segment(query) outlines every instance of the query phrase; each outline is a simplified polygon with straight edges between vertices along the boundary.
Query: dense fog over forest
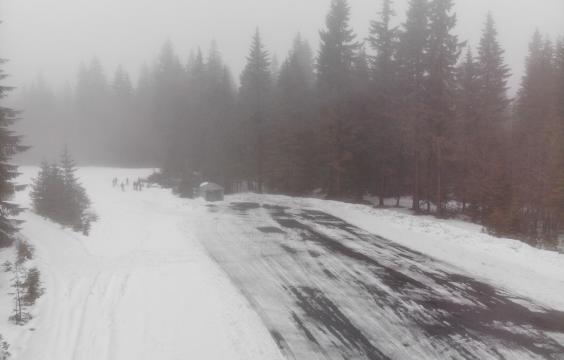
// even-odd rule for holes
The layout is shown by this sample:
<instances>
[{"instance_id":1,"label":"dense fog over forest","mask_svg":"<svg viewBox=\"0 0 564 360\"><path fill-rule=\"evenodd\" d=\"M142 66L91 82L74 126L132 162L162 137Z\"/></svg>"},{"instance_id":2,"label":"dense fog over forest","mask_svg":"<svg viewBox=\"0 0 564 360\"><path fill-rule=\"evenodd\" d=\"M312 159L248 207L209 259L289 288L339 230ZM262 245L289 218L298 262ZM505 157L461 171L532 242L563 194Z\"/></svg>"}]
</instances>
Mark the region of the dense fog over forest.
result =
<instances>
[{"instance_id":1,"label":"dense fog over forest","mask_svg":"<svg viewBox=\"0 0 564 360\"><path fill-rule=\"evenodd\" d=\"M554 196L560 161L558 139L548 137L556 133L558 110L563 3L557 0L532 0L460 1L438 0L277 2L273 1L190 1L186 2L108 1L13 2L4 0L2 10L6 19L3 48L13 63L6 68L18 90L12 93L11 101L23 117L15 127L33 147L19 156L19 162L32 164L57 158L65 145L81 164L159 168L188 192L201 180L214 180L233 192L241 189L301 195L317 192L333 198L360 199L366 194L378 195L382 205L385 198L412 196L414 209L446 215L453 200L476 221L498 224L501 215L516 212L503 220L500 231L540 234L555 239L558 226L547 199ZM540 213L527 230L517 223L537 205ZM546 228L538 229L539 220Z\"/></svg>"},{"instance_id":2,"label":"dense fog over forest","mask_svg":"<svg viewBox=\"0 0 564 360\"><path fill-rule=\"evenodd\" d=\"M298 32L317 52L319 41L318 31L322 28L325 14L319 10L327 7L326 0L304 1L173 1L164 2L142 1L82 1L66 0L51 2L36 0L23 2L0 0L0 18L4 18L0 55L5 53L11 60L6 66L10 76L9 84L18 87L11 95L11 103L28 114L18 126L35 146L19 158L23 163L36 163L46 156L51 157L58 153L59 143L63 141L76 148L79 159L88 162L99 163L107 157L88 156L82 148L97 138L71 128L76 127L71 114L52 114L56 119L41 109L41 119L36 119L34 112L39 104L29 104L30 96L43 96L45 102L51 96L70 101L77 89L81 67L88 67L94 59L99 63L106 82L111 83L118 67L127 72L134 87L145 67L154 63L158 52L167 40L172 43L181 63L186 64L191 54L200 49L206 53L212 43L216 44L223 60L231 69L235 87L239 82L239 75L244 66L250 38L256 27L260 29L267 49L272 58L279 62L283 60ZM454 31L472 46L477 45L486 12L491 12L496 19L500 39L504 44L506 62L511 69L511 76L508 80L510 95L515 94L521 79L530 36L536 29L549 36L555 37L562 32L561 15L564 11L564 2L557 0L544 0L542 6L535 0L481 0L477 1L457 1L454 8L457 13L458 24ZM351 3L351 25L361 42L368 36L369 24L379 12L380 1L357 0ZM406 0L394 1L397 16L391 23L398 25L405 19ZM120 134L120 125L107 128L108 134ZM97 149L112 153L111 146ZM99 121L111 123L108 115ZM126 131L133 133L141 131L130 127ZM28 96L27 103L22 103L22 97Z\"/></svg>"}]
</instances>

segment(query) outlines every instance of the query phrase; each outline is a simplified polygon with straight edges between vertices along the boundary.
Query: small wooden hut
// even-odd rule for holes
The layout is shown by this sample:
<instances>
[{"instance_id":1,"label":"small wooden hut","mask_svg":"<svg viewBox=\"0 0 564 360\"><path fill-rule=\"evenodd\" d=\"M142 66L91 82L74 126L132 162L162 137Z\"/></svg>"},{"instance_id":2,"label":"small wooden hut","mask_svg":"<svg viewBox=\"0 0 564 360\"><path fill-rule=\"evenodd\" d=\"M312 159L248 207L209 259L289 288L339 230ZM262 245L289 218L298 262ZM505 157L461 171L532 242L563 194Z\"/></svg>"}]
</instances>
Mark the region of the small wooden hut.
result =
<instances>
[{"instance_id":1,"label":"small wooden hut","mask_svg":"<svg viewBox=\"0 0 564 360\"><path fill-rule=\"evenodd\" d=\"M211 202L220 201L224 201L224 188L217 184L209 182L203 182L199 187L199 195L207 201Z\"/></svg>"}]
</instances>

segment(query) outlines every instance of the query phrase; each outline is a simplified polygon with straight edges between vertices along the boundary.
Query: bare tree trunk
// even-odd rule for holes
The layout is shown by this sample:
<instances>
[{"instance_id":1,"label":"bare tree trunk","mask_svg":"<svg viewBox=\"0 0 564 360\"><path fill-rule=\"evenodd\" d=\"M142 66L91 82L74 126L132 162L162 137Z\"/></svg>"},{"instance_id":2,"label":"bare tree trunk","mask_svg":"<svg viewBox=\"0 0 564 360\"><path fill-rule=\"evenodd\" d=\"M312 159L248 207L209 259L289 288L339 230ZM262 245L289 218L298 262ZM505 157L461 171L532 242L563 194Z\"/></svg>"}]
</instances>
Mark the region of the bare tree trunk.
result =
<instances>
[{"instance_id":1,"label":"bare tree trunk","mask_svg":"<svg viewBox=\"0 0 564 360\"><path fill-rule=\"evenodd\" d=\"M414 157L415 165L415 170L413 188L412 206L412 210L418 212L420 211L420 201L419 188L420 186L419 181L420 177L419 158L419 154L417 149L416 148Z\"/></svg>"},{"instance_id":2,"label":"bare tree trunk","mask_svg":"<svg viewBox=\"0 0 564 360\"><path fill-rule=\"evenodd\" d=\"M437 210L438 216L443 216L443 204L442 181L442 148L441 139L438 139L437 142L437 194Z\"/></svg>"},{"instance_id":3,"label":"bare tree trunk","mask_svg":"<svg viewBox=\"0 0 564 360\"><path fill-rule=\"evenodd\" d=\"M382 173L381 175L380 188L379 203L379 207L384 207L385 205L384 201L385 197L385 177Z\"/></svg>"}]
</instances>

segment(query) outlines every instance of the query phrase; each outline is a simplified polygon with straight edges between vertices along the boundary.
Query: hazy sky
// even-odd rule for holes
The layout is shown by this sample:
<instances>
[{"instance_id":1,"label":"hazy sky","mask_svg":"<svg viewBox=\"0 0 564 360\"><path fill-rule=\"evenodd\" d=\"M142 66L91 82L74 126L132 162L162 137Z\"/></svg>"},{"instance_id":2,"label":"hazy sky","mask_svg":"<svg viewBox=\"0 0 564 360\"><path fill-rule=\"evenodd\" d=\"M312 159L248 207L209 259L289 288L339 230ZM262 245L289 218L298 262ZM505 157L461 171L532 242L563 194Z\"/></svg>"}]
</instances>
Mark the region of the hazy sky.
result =
<instances>
[{"instance_id":1,"label":"hazy sky","mask_svg":"<svg viewBox=\"0 0 564 360\"><path fill-rule=\"evenodd\" d=\"M190 50L199 46L206 50L212 40L216 40L225 59L232 67L237 78L243 65L253 31L258 26L270 51L282 60L297 32L301 32L316 49L318 42L318 32L323 26L330 0L0 0L0 19L4 22L0 27L0 57L8 57L11 62L8 69L12 76L11 83L18 86L41 74L46 79L61 85L67 80L74 81L79 63L97 56L105 66L107 73L112 73L118 64L123 64L135 75L143 62L152 62L166 38L172 40L179 55L186 61ZM459 22L458 30L462 38L476 45L487 11L491 10L498 24L501 40L506 50L507 61L514 71L513 88L519 82L529 40L536 27L553 37L564 34L564 0L457 0ZM374 18L381 4L381 0L350 0L354 28L361 38L366 37L369 21ZM407 0L395 0L400 22L404 15Z\"/></svg>"}]
</instances>

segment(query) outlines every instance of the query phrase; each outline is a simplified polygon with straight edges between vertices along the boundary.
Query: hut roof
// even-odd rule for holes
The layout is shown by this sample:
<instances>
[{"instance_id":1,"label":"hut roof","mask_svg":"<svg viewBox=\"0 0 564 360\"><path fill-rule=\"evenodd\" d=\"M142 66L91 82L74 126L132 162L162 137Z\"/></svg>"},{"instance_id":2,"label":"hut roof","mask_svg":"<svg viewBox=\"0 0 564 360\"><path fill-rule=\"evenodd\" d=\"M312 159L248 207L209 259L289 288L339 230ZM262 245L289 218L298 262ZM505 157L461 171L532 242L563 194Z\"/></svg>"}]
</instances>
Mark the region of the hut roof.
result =
<instances>
[{"instance_id":1,"label":"hut roof","mask_svg":"<svg viewBox=\"0 0 564 360\"><path fill-rule=\"evenodd\" d=\"M200 185L200 190L211 191L225 190L220 185L213 183L209 182L205 182Z\"/></svg>"}]
</instances>

